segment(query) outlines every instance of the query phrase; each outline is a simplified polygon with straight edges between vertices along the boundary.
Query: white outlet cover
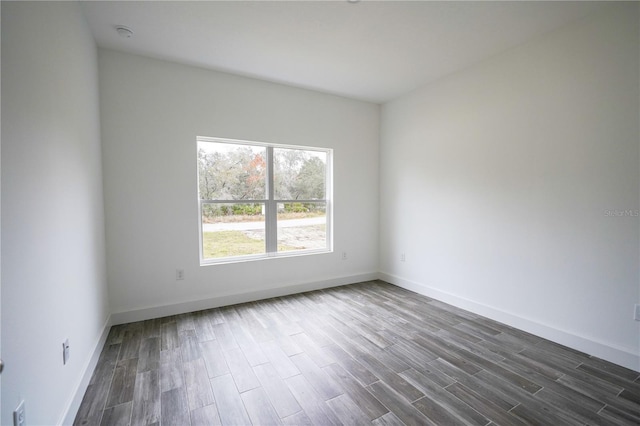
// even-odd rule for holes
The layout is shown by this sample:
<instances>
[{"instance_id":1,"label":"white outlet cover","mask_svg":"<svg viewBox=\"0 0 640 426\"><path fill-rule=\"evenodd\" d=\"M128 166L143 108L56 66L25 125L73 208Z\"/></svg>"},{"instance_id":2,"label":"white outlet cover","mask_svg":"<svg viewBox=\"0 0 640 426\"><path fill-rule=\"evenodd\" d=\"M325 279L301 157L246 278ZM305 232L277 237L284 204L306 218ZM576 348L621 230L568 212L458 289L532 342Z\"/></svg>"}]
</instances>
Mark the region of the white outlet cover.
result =
<instances>
[{"instance_id":1,"label":"white outlet cover","mask_svg":"<svg viewBox=\"0 0 640 426\"><path fill-rule=\"evenodd\" d=\"M14 426L24 426L26 425L25 412L25 404L24 400L22 400L13 413L13 420Z\"/></svg>"},{"instance_id":2,"label":"white outlet cover","mask_svg":"<svg viewBox=\"0 0 640 426\"><path fill-rule=\"evenodd\" d=\"M67 338L63 343L63 365L67 365L65 364L69 361L70 355L70 350L69 341Z\"/></svg>"},{"instance_id":3,"label":"white outlet cover","mask_svg":"<svg viewBox=\"0 0 640 426\"><path fill-rule=\"evenodd\" d=\"M640 304L635 304L634 313L634 320L639 321L640 321Z\"/></svg>"}]
</instances>

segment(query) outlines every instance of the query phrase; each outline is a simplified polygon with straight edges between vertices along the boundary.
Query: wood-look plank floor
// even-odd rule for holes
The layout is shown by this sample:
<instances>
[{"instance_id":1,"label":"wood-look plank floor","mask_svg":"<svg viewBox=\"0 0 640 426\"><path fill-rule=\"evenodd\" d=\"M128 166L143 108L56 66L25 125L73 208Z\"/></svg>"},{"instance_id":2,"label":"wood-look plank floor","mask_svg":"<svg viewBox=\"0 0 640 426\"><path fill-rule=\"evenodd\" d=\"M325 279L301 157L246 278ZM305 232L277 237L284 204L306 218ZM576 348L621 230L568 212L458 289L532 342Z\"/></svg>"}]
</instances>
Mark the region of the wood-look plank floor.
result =
<instances>
[{"instance_id":1,"label":"wood-look plank floor","mask_svg":"<svg viewBox=\"0 0 640 426\"><path fill-rule=\"evenodd\" d=\"M526 425L640 425L640 374L443 303L379 281L375 281L117 326L113 326L74 423L78 425L308 425Z\"/></svg>"}]
</instances>

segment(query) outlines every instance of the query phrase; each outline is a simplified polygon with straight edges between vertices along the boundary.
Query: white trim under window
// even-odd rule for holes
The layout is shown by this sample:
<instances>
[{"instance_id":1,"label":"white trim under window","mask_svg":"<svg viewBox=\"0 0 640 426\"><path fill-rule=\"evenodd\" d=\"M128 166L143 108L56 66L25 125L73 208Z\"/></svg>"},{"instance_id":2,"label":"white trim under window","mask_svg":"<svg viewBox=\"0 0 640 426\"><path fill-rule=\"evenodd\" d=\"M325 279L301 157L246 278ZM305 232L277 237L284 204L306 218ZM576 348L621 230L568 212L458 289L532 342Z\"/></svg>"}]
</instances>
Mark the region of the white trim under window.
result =
<instances>
[{"instance_id":1,"label":"white trim under window","mask_svg":"<svg viewBox=\"0 0 640 426\"><path fill-rule=\"evenodd\" d=\"M198 209L200 265L204 265L260 259L332 252L332 159L333 153L331 149L205 137L197 137Z\"/></svg>"}]
</instances>

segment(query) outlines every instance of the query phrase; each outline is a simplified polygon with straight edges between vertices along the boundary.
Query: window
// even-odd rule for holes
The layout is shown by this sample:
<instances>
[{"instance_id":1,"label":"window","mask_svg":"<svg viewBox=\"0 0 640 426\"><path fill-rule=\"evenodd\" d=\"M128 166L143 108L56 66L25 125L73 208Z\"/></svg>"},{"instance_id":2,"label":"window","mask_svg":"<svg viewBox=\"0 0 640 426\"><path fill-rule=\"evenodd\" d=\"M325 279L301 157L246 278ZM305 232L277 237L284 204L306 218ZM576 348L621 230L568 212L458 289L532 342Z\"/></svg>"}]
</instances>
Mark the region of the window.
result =
<instances>
[{"instance_id":1,"label":"window","mask_svg":"<svg viewBox=\"0 0 640 426\"><path fill-rule=\"evenodd\" d=\"M197 154L200 230L200 264L204 264L331 251L331 172L332 150L320 148L281 145L200 137L197 140Z\"/></svg>"}]
</instances>

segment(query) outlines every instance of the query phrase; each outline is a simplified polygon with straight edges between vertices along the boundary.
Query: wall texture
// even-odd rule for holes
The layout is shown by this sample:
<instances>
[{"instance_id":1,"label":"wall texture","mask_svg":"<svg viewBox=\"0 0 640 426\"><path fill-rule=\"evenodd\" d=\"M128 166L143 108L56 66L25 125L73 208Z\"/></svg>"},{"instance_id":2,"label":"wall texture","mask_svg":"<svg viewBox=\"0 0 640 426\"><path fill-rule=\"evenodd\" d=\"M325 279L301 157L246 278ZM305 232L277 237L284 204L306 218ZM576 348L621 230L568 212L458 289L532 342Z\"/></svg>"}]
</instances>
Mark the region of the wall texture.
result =
<instances>
[{"instance_id":1,"label":"wall texture","mask_svg":"<svg viewBox=\"0 0 640 426\"><path fill-rule=\"evenodd\" d=\"M289 292L307 288L350 282L374 277L377 272L378 246L378 152L379 106L372 104L123 53L99 49L99 59L107 244L107 266L111 305L116 323ZM334 253L199 267L196 150L196 136L204 136L334 148ZM175 268L185 268L185 281L175 281ZM341 251L347 251L348 260L341 260Z\"/></svg>"},{"instance_id":2,"label":"wall texture","mask_svg":"<svg viewBox=\"0 0 640 426\"><path fill-rule=\"evenodd\" d=\"M583 20L384 105L381 118L380 179L380 268L383 277L404 286L639 370L640 324L632 319L633 304L640 302L639 249L639 102L640 98L638 4L625 3L607 7ZM400 253L406 253L406 262L400 262Z\"/></svg>"},{"instance_id":3,"label":"wall texture","mask_svg":"<svg viewBox=\"0 0 640 426\"><path fill-rule=\"evenodd\" d=\"M77 3L2 2L2 225L2 356L6 364L2 379L2 424L12 424L12 412L23 398L26 402L27 425L59 424L68 411L74 411L72 398L81 386L82 378L102 334L109 314L106 284L103 206L96 47ZM62 343L67 337L71 342L71 357L66 366L62 361Z\"/></svg>"}]
</instances>

